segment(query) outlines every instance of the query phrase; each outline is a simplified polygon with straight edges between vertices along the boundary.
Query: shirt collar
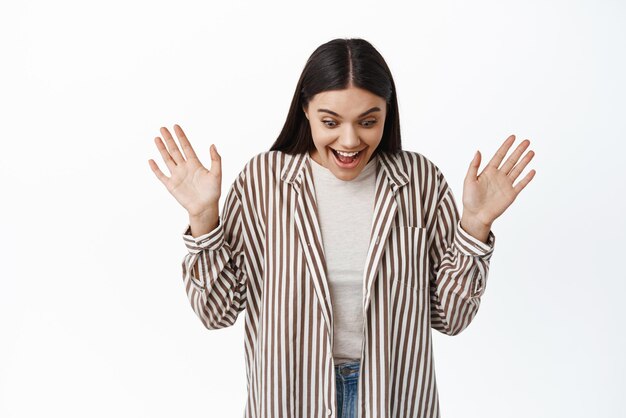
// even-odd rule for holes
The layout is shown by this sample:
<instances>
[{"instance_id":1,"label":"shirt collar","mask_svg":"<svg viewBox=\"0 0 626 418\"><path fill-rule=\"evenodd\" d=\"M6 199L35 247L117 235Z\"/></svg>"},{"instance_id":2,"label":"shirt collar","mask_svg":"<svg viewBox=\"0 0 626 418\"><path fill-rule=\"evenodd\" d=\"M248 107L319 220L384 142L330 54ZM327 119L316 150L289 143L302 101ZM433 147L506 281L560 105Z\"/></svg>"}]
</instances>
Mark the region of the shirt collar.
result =
<instances>
[{"instance_id":1,"label":"shirt collar","mask_svg":"<svg viewBox=\"0 0 626 418\"><path fill-rule=\"evenodd\" d=\"M398 188L409 182L409 174L405 166L406 160L402 158L402 150L396 153L391 153L379 151L378 165L383 169L393 187ZM301 182L301 177L305 172L310 173L311 159L309 153L305 152L306 153L286 154L285 164L281 172L281 180L288 183Z\"/></svg>"}]
</instances>

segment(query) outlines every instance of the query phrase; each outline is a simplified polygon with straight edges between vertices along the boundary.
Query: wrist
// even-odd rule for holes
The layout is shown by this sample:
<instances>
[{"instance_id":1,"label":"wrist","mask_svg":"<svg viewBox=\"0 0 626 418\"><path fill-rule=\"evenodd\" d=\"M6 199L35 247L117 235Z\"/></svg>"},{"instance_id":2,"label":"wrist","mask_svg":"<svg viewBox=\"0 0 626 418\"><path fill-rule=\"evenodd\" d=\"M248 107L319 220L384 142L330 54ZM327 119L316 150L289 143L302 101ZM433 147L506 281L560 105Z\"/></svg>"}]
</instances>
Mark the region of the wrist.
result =
<instances>
[{"instance_id":1,"label":"wrist","mask_svg":"<svg viewBox=\"0 0 626 418\"><path fill-rule=\"evenodd\" d=\"M188 215L190 220L205 220L210 218L215 217L215 215L219 213L219 207L217 203L216 204L212 204L208 207L202 210L195 212L188 211Z\"/></svg>"},{"instance_id":2,"label":"wrist","mask_svg":"<svg viewBox=\"0 0 626 418\"><path fill-rule=\"evenodd\" d=\"M203 235L214 230L219 224L219 211L217 205L204 211L197 213L189 213L189 222L191 229L193 238L202 235Z\"/></svg>"},{"instance_id":3,"label":"wrist","mask_svg":"<svg viewBox=\"0 0 626 418\"><path fill-rule=\"evenodd\" d=\"M485 243L486 243L492 226L492 222L486 222L480 219L479 217L463 213L462 218L461 216L460 224L464 231L465 231L471 235L475 238Z\"/></svg>"}]
</instances>

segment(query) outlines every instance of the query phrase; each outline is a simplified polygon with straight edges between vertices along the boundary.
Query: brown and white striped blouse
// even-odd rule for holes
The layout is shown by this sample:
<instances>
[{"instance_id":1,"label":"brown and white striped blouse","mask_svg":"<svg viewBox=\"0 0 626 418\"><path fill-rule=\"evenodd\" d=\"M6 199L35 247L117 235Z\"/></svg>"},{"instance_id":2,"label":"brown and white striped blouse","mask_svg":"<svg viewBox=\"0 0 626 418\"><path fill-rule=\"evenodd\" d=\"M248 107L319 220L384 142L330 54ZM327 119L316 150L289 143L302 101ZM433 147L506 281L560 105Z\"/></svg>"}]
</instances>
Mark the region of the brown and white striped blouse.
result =
<instances>
[{"instance_id":1,"label":"brown and white striped blouse","mask_svg":"<svg viewBox=\"0 0 626 418\"><path fill-rule=\"evenodd\" d=\"M218 228L194 239L187 224L183 238L188 251L182 263L183 279L191 306L206 328L217 329L232 326L245 308L245 357L248 394L244 417L327 418L337 414L333 355L333 317L309 153L290 155L280 151L266 151L253 156L238 175L227 193ZM452 192L439 168L420 153L404 150L395 154L380 152L376 171L376 187L373 219L363 280L363 340L358 388L358 413L360 417L441 417L432 351L431 327L448 335L456 335L465 329L476 315L486 283L496 236L490 231L486 245L460 228L460 217Z\"/></svg>"}]
</instances>

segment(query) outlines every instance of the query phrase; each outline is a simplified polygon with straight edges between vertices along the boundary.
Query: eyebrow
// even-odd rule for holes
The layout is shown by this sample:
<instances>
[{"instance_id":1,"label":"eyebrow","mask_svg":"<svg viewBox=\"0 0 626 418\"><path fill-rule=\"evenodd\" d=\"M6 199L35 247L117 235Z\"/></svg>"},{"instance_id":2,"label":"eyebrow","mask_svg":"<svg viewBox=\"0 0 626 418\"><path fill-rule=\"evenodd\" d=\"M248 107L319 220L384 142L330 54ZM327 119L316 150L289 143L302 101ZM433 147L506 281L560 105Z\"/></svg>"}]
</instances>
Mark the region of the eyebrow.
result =
<instances>
[{"instance_id":1,"label":"eyebrow","mask_svg":"<svg viewBox=\"0 0 626 418\"><path fill-rule=\"evenodd\" d=\"M382 110L378 107L374 107L358 115L358 117L362 117L370 113ZM333 115L338 117L342 117L338 114L328 109L318 109L318 112L325 112Z\"/></svg>"}]
</instances>

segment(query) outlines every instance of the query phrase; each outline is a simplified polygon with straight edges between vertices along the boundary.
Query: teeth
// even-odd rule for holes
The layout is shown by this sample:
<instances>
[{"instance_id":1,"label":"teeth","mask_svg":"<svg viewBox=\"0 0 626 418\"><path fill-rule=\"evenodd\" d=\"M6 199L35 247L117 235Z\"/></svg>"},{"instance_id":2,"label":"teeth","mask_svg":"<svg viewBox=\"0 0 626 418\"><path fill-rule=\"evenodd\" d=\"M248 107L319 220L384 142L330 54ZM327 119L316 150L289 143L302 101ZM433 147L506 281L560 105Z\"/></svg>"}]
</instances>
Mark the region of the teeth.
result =
<instances>
[{"instance_id":1,"label":"teeth","mask_svg":"<svg viewBox=\"0 0 626 418\"><path fill-rule=\"evenodd\" d=\"M335 150L339 155L351 157L356 155L359 153L357 152L348 153L336 150Z\"/></svg>"}]
</instances>

